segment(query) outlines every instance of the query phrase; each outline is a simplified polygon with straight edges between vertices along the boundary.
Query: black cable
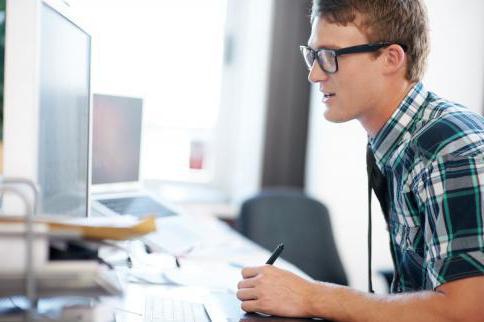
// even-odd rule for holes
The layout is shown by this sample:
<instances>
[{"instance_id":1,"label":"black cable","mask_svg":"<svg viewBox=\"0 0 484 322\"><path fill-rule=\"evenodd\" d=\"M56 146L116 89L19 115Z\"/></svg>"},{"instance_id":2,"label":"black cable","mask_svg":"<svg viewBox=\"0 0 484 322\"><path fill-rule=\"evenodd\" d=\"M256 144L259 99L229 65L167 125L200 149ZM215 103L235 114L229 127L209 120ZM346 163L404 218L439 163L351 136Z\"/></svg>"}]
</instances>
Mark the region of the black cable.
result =
<instances>
[{"instance_id":1,"label":"black cable","mask_svg":"<svg viewBox=\"0 0 484 322\"><path fill-rule=\"evenodd\" d=\"M371 193L372 195L370 179L371 181L371 174L368 182L368 290L370 293L374 293L372 282L372 221L371 200Z\"/></svg>"},{"instance_id":2,"label":"black cable","mask_svg":"<svg viewBox=\"0 0 484 322\"><path fill-rule=\"evenodd\" d=\"M375 167L376 166L374 156L369 143L367 145L366 161L368 180L368 289L369 293L374 293L372 282L372 211L371 207L372 191L372 187L375 183L374 175Z\"/></svg>"}]
</instances>

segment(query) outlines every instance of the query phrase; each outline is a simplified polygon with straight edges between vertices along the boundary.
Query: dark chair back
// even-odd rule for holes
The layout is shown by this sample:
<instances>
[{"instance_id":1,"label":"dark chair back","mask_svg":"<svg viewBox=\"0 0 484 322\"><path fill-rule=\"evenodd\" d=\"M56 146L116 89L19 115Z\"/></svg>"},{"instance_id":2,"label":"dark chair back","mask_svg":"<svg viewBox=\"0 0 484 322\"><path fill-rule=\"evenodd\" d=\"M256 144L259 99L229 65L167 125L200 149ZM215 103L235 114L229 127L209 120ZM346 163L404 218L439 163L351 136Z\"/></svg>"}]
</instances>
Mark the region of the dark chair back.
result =
<instances>
[{"instance_id":1,"label":"dark chair back","mask_svg":"<svg viewBox=\"0 0 484 322\"><path fill-rule=\"evenodd\" d=\"M314 279L343 285L347 285L347 279L334 240L328 210L322 203L305 195L300 190L267 190L247 200L243 203L238 221L238 227L241 233L268 250L273 250L278 243L283 242L286 246L281 257L294 264Z\"/></svg>"}]
</instances>

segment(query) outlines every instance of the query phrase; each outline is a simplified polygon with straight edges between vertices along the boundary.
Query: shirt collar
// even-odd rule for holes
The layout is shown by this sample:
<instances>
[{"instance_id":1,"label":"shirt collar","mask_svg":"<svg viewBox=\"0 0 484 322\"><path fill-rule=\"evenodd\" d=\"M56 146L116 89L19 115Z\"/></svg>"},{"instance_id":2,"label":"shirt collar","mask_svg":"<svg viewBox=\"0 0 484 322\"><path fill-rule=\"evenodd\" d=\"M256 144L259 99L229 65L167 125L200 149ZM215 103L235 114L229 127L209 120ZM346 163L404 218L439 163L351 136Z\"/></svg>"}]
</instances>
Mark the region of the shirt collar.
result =
<instances>
[{"instance_id":1,"label":"shirt collar","mask_svg":"<svg viewBox=\"0 0 484 322\"><path fill-rule=\"evenodd\" d=\"M428 93L421 82L417 82L410 90L390 118L380 130L374 138L370 138L369 140L371 148L374 153L378 167L382 170L391 157L398 143L404 135L405 133L409 131L416 120L415 116L419 110L425 103Z\"/></svg>"}]
</instances>

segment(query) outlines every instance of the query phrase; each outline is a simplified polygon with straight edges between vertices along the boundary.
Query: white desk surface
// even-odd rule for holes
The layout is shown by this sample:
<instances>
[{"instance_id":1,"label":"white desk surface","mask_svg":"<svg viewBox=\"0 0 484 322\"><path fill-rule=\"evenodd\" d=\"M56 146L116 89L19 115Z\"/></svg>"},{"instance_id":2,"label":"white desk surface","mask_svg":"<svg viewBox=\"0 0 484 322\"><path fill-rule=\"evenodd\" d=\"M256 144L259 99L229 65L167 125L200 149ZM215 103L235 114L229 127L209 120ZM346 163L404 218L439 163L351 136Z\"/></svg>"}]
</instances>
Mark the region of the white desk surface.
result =
<instances>
[{"instance_id":1,"label":"white desk surface","mask_svg":"<svg viewBox=\"0 0 484 322\"><path fill-rule=\"evenodd\" d=\"M232 293L235 298L236 286L241 277L240 273L241 267L263 265L270 255L270 251L264 249L241 235L224 223L213 218L202 216L189 216L193 219L191 226L202 238L201 244L185 255L180 257L180 268L176 267L174 257L168 254L146 254L143 247L133 242L130 246L133 265L132 269L124 268L122 275L126 284L124 297L113 302L113 309L116 315L117 321L142 321L142 314L144 307L144 297L148 294L156 294L195 301L206 295L212 291ZM307 279L311 279L296 267L279 257L275 265L293 272Z\"/></svg>"},{"instance_id":2,"label":"white desk surface","mask_svg":"<svg viewBox=\"0 0 484 322\"><path fill-rule=\"evenodd\" d=\"M159 296L198 302L212 292L223 292L234 297L234 301L239 301L235 298L236 286L241 277L240 272L242 266L256 266L263 265L270 255L270 251L263 249L239 234L226 224L211 217L199 216L188 216L191 227L201 236L201 243L190 252L180 257L180 267L176 267L173 255L163 253L147 254L142 243L138 241L125 242L123 246L127 251L115 251L111 248L102 250L101 255L113 263L117 260L120 265L116 266L116 271L120 277L125 289L124 295L120 297L107 297L102 299L100 304L69 308L61 313L65 316L75 317L71 321L103 321L132 322L143 321L144 301L146 295L154 294ZM310 278L293 265L279 258L274 265L290 270L303 277ZM299 321L298 319L288 319L262 318L256 315L243 316L242 321L258 321L262 319L267 322L272 320ZM132 268L126 267L126 260L128 252L132 260ZM55 300L46 299L49 304ZM60 302L65 300L60 298ZM4 318L0 316L0 321Z\"/></svg>"}]
</instances>

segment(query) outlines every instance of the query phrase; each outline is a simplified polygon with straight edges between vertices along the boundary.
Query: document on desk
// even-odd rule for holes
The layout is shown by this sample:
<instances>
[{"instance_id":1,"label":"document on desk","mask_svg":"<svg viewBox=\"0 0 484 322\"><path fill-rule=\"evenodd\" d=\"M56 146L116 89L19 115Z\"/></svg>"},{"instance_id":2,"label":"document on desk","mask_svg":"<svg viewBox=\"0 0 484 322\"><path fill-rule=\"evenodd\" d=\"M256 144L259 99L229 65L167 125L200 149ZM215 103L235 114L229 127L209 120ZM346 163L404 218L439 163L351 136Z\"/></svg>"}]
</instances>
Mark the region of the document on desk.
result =
<instances>
[{"instance_id":1,"label":"document on desk","mask_svg":"<svg viewBox=\"0 0 484 322\"><path fill-rule=\"evenodd\" d=\"M156 231L155 217L147 217L141 220L133 217L114 217L66 218L39 216L34 219L34 222L47 224L50 232L63 232L77 235L81 238L101 240L124 240L136 238L150 233ZM25 218L22 216L5 216L0 218L0 223L4 224L23 222Z\"/></svg>"},{"instance_id":2,"label":"document on desk","mask_svg":"<svg viewBox=\"0 0 484 322\"><path fill-rule=\"evenodd\" d=\"M240 254L234 255L229 258L229 264L240 269L246 267L251 267L264 265L265 262L270 255L271 254L264 251L254 251L248 255ZM289 271L303 278L311 280L313 279L310 276L306 274L297 267L291 263L281 258L279 258L275 265L276 266Z\"/></svg>"},{"instance_id":3,"label":"document on desk","mask_svg":"<svg viewBox=\"0 0 484 322\"><path fill-rule=\"evenodd\" d=\"M210 290L227 291L234 293L237 291L237 284L241 279L240 269L237 268L225 263L208 263L204 264L200 263L192 263L189 265L184 265L178 269L174 269L164 272L165 279L175 284L183 286L192 286L205 288Z\"/></svg>"}]
</instances>

